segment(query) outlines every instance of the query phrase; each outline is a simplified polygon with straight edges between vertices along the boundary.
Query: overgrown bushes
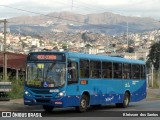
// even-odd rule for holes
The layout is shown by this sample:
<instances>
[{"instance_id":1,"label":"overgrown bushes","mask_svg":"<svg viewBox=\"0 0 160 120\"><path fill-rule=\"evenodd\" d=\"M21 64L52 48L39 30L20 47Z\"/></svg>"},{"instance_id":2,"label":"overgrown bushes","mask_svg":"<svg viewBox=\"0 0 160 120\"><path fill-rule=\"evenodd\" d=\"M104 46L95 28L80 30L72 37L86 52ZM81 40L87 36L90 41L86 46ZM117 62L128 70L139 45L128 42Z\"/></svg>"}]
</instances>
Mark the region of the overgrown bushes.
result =
<instances>
[{"instance_id":1,"label":"overgrown bushes","mask_svg":"<svg viewBox=\"0 0 160 120\"><path fill-rule=\"evenodd\" d=\"M159 79L158 72L156 70L153 75L154 75L153 78L154 78L153 81L153 88L159 88L158 79Z\"/></svg>"},{"instance_id":2,"label":"overgrown bushes","mask_svg":"<svg viewBox=\"0 0 160 120\"><path fill-rule=\"evenodd\" d=\"M16 80L13 80L12 83L12 89L9 93L9 98L11 99L15 99L22 98L23 97L24 87L24 81L20 79Z\"/></svg>"}]
</instances>

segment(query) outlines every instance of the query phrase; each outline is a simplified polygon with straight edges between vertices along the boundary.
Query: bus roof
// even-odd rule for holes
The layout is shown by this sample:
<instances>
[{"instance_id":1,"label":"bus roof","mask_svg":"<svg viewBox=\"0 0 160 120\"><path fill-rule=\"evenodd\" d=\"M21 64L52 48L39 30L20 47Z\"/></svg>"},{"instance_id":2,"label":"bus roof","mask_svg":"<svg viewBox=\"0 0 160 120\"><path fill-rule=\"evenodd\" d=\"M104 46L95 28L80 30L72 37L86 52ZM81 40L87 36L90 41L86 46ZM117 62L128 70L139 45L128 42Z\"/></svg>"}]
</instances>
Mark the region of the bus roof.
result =
<instances>
[{"instance_id":1,"label":"bus roof","mask_svg":"<svg viewBox=\"0 0 160 120\"><path fill-rule=\"evenodd\" d=\"M49 52L58 53L62 53L67 54L70 58L74 57L73 58L77 57L75 58L90 59L95 60L108 61L119 62L126 63L141 64L145 64L145 62L141 60L138 60L128 59L120 57L106 56L96 55L92 54L88 54L75 52L64 52L50 51L43 51L39 52L31 52L34 53L44 53L42 52L46 53Z\"/></svg>"},{"instance_id":2,"label":"bus roof","mask_svg":"<svg viewBox=\"0 0 160 120\"><path fill-rule=\"evenodd\" d=\"M126 58L119 57L105 56L90 54L80 53L72 52L68 52L69 57L74 57L86 59L99 60L106 61L121 62L126 63L141 64L145 64L145 62L141 60L126 59Z\"/></svg>"}]
</instances>

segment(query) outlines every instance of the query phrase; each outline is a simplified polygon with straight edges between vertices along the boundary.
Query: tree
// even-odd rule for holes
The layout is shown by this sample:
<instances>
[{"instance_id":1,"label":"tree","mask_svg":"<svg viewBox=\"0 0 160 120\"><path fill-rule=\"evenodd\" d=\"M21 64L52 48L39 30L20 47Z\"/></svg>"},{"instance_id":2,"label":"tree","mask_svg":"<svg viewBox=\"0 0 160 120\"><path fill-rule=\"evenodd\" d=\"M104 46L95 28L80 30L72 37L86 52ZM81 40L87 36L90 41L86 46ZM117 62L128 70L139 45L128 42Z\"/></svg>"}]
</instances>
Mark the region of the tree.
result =
<instances>
[{"instance_id":1,"label":"tree","mask_svg":"<svg viewBox=\"0 0 160 120\"><path fill-rule=\"evenodd\" d=\"M134 53L134 48L132 47L128 47L126 51L126 52L130 53Z\"/></svg>"},{"instance_id":2,"label":"tree","mask_svg":"<svg viewBox=\"0 0 160 120\"><path fill-rule=\"evenodd\" d=\"M130 45L134 44L134 40L129 39L131 40L128 41L128 45Z\"/></svg>"},{"instance_id":3,"label":"tree","mask_svg":"<svg viewBox=\"0 0 160 120\"><path fill-rule=\"evenodd\" d=\"M154 43L150 48L150 51L148 56L146 57L148 58L147 63L149 64L153 64L154 67L157 71L159 69L160 59L160 42L158 42Z\"/></svg>"},{"instance_id":4,"label":"tree","mask_svg":"<svg viewBox=\"0 0 160 120\"><path fill-rule=\"evenodd\" d=\"M142 57L140 57L139 60L144 60L142 61L146 60Z\"/></svg>"},{"instance_id":5,"label":"tree","mask_svg":"<svg viewBox=\"0 0 160 120\"><path fill-rule=\"evenodd\" d=\"M62 45L62 49L67 50L68 46L66 45Z\"/></svg>"},{"instance_id":6,"label":"tree","mask_svg":"<svg viewBox=\"0 0 160 120\"><path fill-rule=\"evenodd\" d=\"M147 65L149 68L152 63L155 69L155 72L153 73L155 77L154 76L153 82L154 80L153 84L153 88L154 87L158 88L159 86L158 82L157 81L159 80L160 76L159 77L160 73L159 74L160 71L158 72L160 65L160 42L158 42L154 43L150 48L150 51L148 56L146 57L148 58L147 63Z\"/></svg>"},{"instance_id":7,"label":"tree","mask_svg":"<svg viewBox=\"0 0 160 120\"><path fill-rule=\"evenodd\" d=\"M40 45L41 47L43 43L44 45L44 41L40 39L39 43Z\"/></svg>"},{"instance_id":8,"label":"tree","mask_svg":"<svg viewBox=\"0 0 160 120\"><path fill-rule=\"evenodd\" d=\"M23 41L21 41L22 48L25 49L23 48L28 47L27 43L26 43Z\"/></svg>"},{"instance_id":9,"label":"tree","mask_svg":"<svg viewBox=\"0 0 160 120\"><path fill-rule=\"evenodd\" d=\"M82 40L83 38L84 44L88 39L88 37L86 33L83 33L81 36Z\"/></svg>"}]
</instances>

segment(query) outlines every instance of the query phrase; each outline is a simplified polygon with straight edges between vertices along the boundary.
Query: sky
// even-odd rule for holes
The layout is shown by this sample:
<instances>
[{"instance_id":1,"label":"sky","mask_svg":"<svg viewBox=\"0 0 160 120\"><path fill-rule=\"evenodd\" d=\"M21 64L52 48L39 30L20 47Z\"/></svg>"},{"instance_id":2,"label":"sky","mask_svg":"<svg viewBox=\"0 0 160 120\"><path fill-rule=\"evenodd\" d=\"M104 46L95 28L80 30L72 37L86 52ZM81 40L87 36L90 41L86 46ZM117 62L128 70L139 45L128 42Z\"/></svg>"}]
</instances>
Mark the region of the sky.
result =
<instances>
[{"instance_id":1,"label":"sky","mask_svg":"<svg viewBox=\"0 0 160 120\"><path fill-rule=\"evenodd\" d=\"M52 12L56 12L67 11L81 14L100 13L106 12L110 12L126 16L146 17L150 17L156 19L156 20L160 20L160 0L0 0L0 19L5 19L14 17L19 16L27 16L25 15L34 16L38 14L35 14L23 11L22 10L25 10L42 14L47 14ZM16 10L12 8L20 9L22 9L20 10Z\"/></svg>"}]
</instances>

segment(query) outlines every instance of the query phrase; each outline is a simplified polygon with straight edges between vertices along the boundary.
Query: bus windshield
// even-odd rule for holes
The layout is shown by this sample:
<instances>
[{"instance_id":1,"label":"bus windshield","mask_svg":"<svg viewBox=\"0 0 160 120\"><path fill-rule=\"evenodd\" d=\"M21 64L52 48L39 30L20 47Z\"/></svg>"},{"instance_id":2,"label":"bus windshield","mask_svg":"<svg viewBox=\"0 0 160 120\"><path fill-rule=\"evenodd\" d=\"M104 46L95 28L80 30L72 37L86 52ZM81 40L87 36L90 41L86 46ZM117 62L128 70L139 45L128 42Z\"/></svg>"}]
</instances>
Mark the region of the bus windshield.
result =
<instances>
[{"instance_id":1,"label":"bus windshield","mask_svg":"<svg viewBox=\"0 0 160 120\"><path fill-rule=\"evenodd\" d=\"M27 63L27 73L26 84L27 86L36 87L59 87L65 84L65 64L63 63L51 62L53 63Z\"/></svg>"}]
</instances>

